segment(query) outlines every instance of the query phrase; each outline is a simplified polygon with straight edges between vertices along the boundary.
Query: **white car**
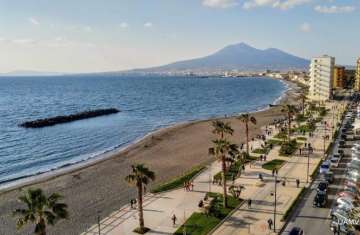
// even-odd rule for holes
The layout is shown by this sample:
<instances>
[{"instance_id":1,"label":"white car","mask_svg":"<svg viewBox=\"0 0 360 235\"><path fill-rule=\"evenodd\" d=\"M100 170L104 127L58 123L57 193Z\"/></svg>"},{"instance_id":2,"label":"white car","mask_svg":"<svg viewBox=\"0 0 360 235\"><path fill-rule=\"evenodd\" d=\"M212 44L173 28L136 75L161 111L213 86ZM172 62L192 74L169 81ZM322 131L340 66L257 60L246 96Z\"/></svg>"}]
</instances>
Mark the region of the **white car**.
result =
<instances>
[{"instance_id":1,"label":"white car","mask_svg":"<svg viewBox=\"0 0 360 235\"><path fill-rule=\"evenodd\" d=\"M320 174L324 174L328 172L329 172L330 168L330 161L325 161L321 164L320 169Z\"/></svg>"},{"instance_id":2,"label":"white car","mask_svg":"<svg viewBox=\"0 0 360 235\"><path fill-rule=\"evenodd\" d=\"M338 157L333 156L330 160L330 166L333 167L338 167L340 160L340 158Z\"/></svg>"}]
</instances>

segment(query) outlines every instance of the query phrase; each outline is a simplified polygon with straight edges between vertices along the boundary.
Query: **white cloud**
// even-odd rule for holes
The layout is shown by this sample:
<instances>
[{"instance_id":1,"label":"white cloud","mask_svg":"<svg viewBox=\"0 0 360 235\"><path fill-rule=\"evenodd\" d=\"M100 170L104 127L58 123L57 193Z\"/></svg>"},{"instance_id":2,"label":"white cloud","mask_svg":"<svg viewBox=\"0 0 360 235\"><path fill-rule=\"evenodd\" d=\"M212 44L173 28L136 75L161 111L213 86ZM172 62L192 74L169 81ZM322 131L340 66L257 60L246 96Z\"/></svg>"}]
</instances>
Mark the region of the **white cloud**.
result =
<instances>
[{"instance_id":1,"label":"white cloud","mask_svg":"<svg viewBox=\"0 0 360 235\"><path fill-rule=\"evenodd\" d=\"M153 27L153 23L151 22L146 22L145 24L144 22L144 27L149 28Z\"/></svg>"},{"instance_id":2,"label":"white cloud","mask_svg":"<svg viewBox=\"0 0 360 235\"><path fill-rule=\"evenodd\" d=\"M227 8L232 7L238 5L238 2L235 0L203 0L202 4L205 6L215 8Z\"/></svg>"},{"instance_id":3,"label":"white cloud","mask_svg":"<svg viewBox=\"0 0 360 235\"><path fill-rule=\"evenodd\" d=\"M311 31L311 25L309 23L305 22L304 23L300 25L300 29L302 32L306 32L306 33Z\"/></svg>"},{"instance_id":4,"label":"white cloud","mask_svg":"<svg viewBox=\"0 0 360 235\"><path fill-rule=\"evenodd\" d=\"M83 29L84 31L89 33L92 32L93 32L93 31L92 27L88 26L85 26Z\"/></svg>"},{"instance_id":5,"label":"white cloud","mask_svg":"<svg viewBox=\"0 0 360 235\"><path fill-rule=\"evenodd\" d=\"M33 39L23 38L18 38L20 39L15 39L11 40L12 43L25 45L26 44L33 44L35 41Z\"/></svg>"},{"instance_id":6,"label":"white cloud","mask_svg":"<svg viewBox=\"0 0 360 235\"><path fill-rule=\"evenodd\" d=\"M285 10L311 2L311 0L249 0L244 3L243 6L244 9L249 9L259 7L267 7L278 8L284 10Z\"/></svg>"},{"instance_id":7,"label":"white cloud","mask_svg":"<svg viewBox=\"0 0 360 235\"><path fill-rule=\"evenodd\" d=\"M331 14L340 13L348 13L353 12L356 8L353 6L334 6L336 5L328 6L322 6L319 5L315 6L314 10L321 13Z\"/></svg>"},{"instance_id":8,"label":"white cloud","mask_svg":"<svg viewBox=\"0 0 360 235\"><path fill-rule=\"evenodd\" d=\"M120 25L120 29L121 28L125 29L129 27L128 23L124 22L123 21Z\"/></svg>"},{"instance_id":9,"label":"white cloud","mask_svg":"<svg viewBox=\"0 0 360 235\"><path fill-rule=\"evenodd\" d=\"M27 19L29 20L28 21L32 24L35 25L39 25L40 23L36 18L32 17L31 17Z\"/></svg>"}]
</instances>

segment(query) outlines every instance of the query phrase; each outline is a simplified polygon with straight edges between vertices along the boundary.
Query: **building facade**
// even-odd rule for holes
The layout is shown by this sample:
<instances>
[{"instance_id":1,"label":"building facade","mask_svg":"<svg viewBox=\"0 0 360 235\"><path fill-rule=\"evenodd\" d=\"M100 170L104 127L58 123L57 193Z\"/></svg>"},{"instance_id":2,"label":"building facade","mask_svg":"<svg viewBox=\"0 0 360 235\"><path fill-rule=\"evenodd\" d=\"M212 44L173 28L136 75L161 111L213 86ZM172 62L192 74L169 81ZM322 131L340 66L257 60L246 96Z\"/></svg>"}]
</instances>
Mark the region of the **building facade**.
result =
<instances>
[{"instance_id":1,"label":"building facade","mask_svg":"<svg viewBox=\"0 0 360 235\"><path fill-rule=\"evenodd\" d=\"M325 55L320 57L312 58L310 66L310 81L309 98L316 101L324 101L332 99L332 91L334 75L335 58Z\"/></svg>"},{"instance_id":2,"label":"building facade","mask_svg":"<svg viewBox=\"0 0 360 235\"><path fill-rule=\"evenodd\" d=\"M344 88L344 87L346 83L345 78L346 80L345 71L345 67L343 66L335 66L334 69L333 86L333 88Z\"/></svg>"},{"instance_id":3,"label":"building facade","mask_svg":"<svg viewBox=\"0 0 360 235\"><path fill-rule=\"evenodd\" d=\"M356 66L355 79L354 88L356 91L360 91L360 58L358 58Z\"/></svg>"}]
</instances>

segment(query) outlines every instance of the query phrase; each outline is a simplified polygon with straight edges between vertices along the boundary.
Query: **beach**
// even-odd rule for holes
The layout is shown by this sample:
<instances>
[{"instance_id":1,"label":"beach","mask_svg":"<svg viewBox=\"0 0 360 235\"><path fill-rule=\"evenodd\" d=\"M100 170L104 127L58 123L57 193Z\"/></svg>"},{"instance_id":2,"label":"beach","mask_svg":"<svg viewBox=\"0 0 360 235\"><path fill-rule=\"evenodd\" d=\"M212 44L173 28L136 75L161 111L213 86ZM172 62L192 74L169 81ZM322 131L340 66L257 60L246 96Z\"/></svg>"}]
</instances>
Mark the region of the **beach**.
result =
<instances>
[{"instance_id":1,"label":"beach","mask_svg":"<svg viewBox=\"0 0 360 235\"><path fill-rule=\"evenodd\" d=\"M208 163L214 160L207 153L212 141L215 137L211 132L211 119L180 124L163 129L148 135L136 143L103 159L97 160L81 166L44 177L36 177L36 181L27 183L28 185L18 186L11 189L2 191L0 195L0 234L30 234L33 226L29 226L17 233L15 229L15 221L11 216L11 211L19 206L16 198L23 193L20 191L29 188L41 188L48 193L58 192L65 197L64 201L68 204L70 213L70 220L60 222L56 227L49 229L49 234L79 234L97 221L97 215L105 216L129 202L135 195L135 189L128 186L124 180L125 176L129 174L131 165L137 163L143 163L156 173L156 180L153 184L159 184L178 176L198 165ZM269 124L275 119L282 118L281 107L277 106L268 109L253 113L257 120L257 126L251 126L250 136L253 137L261 133L261 127ZM235 131L230 140L238 144L245 142L244 124L235 117L223 118L224 121L230 122ZM288 91L279 103L291 103L296 102L296 89L294 85L290 85L293 89Z\"/></svg>"}]
</instances>

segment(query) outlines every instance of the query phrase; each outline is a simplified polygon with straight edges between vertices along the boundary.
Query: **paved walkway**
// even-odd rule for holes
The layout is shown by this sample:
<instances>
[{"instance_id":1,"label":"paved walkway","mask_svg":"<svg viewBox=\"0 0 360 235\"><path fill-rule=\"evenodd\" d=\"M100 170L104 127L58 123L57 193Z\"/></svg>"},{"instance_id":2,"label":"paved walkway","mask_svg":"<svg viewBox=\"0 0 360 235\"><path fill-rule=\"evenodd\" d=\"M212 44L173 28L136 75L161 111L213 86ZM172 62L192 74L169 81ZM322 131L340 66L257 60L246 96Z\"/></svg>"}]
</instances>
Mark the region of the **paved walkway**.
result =
<instances>
[{"instance_id":1,"label":"paved walkway","mask_svg":"<svg viewBox=\"0 0 360 235\"><path fill-rule=\"evenodd\" d=\"M207 169L195 178L194 183L194 191L190 192L179 189L155 195L151 194L146 195L144 201L144 209L145 225L152 229L148 234L173 234L182 223L194 212L199 210L198 205L199 202L209 190L213 192L222 192L222 187L211 184L212 176L221 170L220 163L216 161ZM262 168L262 162L257 161L251 168L247 165L245 171L240 178L235 181L235 185L242 185L246 187L242 192L241 197L245 199L251 198L253 201L251 209L245 204L240 208L223 224L215 231L215 234L265 234L270 233L266 222L269 218L273 218L274 202L274 197L271 192L274 192L274 177L272 177L271 172ZM286 177L287 183L285 187L278 183L277 212L276 227L279 229L282 224L281 219L283 214L291 204L302 188L296 188L295 179L301 179L301 187L306 183L307 157L279 157L278 154L279 147L275 147L267 156L267 161L274 159L283 159L288 161L279 171L279 179ZM100 233L108 235L117 234L135 234L132 230L138 226L138 213L136 209L131 209L129 205L126 205L105 218L100 223ZM323 140L318 138L322 134L318 130L316 135L308 141L317 149L323 149ZM314 170L322 155L320 151L310 158L310 173ZM93 225L90 229L82 234L99 234L99 225ZM254 150L260 146L261 141L257 140L251 143ZM175 214L178 219L176 226L172 225L171 217ZM261 182L258 178L259 173L262 173L265 181ZM329 113L326 120L331 122L332 118Z\"/></svg>"},{"instance_id":2,"label":"paved walkway","mask_svg":"<svg viewBox=\"0 0 360 235\"><path fill-rule=\"evenodd\" d=\"M261 235L268 234L276 234L271 230L270 230L267 223L268 219L274 220L274 196L272 196L275 188L275 182L274 177L270 176L265 177L266 185L261 188L249 190L244 194L241 194L245 199L251 197L253 202L251 208L248 208L245 204L241 207L212 234L220 235L225 234L229 235L234 234L238 235L257 234ZM287 158L288 162L279 170L280 179L285 176L288 182L285 187L280 184L277 184L277 196L276 226L277 233L284 224L281 220L284 214L300 192L301 188L296 188L295 180L299 178L302 183L301 186L306 186L307 168L307 157L294 156L291 158ZM310 175L316 168L316 167L323 156L323 148L324 142L322 137L326 134L332 135L329 130L325 132L324 128L319 127L315 132L313 137L307 139L316 150L310 159ZM332 114L331 112L324 117L324 121L332 125ZM281 159L285 158L277 156L278 151L271 151L269 160L274 158ZM331 139L325 142L325 150L331 141L331 140ZM239 179L241 182L248 181L245 174L245 179ZM328 103L328 108L331 109L332 105Z\"/></svg>"}]
</instances>

